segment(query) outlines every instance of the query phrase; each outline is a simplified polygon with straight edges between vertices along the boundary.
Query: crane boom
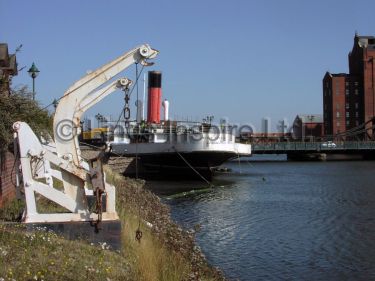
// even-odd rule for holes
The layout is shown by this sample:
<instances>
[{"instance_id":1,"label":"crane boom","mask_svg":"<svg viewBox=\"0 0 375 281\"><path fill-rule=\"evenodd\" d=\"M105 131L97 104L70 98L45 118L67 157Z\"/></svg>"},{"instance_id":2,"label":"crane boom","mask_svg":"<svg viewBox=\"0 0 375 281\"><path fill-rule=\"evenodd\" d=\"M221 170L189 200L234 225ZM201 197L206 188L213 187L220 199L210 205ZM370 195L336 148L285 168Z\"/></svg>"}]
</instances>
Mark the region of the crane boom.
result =
<instances>
[{"instance_id":1,"label":"crane boom","mask_svg":"<svg viewBox=\"0 0 375 281\"><path fill-rule=\"evenodd\" d=\"M81 162L77 132L80 127L80 117L82 113L80 106L84 99L86 104L90 104L90 107L97 103L97 97L103 98L109 94L109 91L103 91L93 95L92 92L107 82L134 63L140 63L144 65L150 65L146 60L155 58L158 52L146 44L144 44L129 51L112 61L85 76L76 82L65 92L63 97L58 104L54 118L54 133L57 153L61 156L70 159L74 162L75 166L79 167ZM73 126L71 129L71 137L65 136L62 139L57 129L66 121L71 122ZM87 110L89 106L84 109Z\"/></svg>"},{"instance_id":2,"label":"crane boom","mask_svg":"<svg viewBox=\"0 0 375 281\"><path fill-rule=\"evenodd\" d=\"M84 112L114 91L118 89L128 88L131 84L130 80L126 78L114 80L115 76L133 64L152 65L148 60L156 57L159 52L144 44L129 51L124 54L85 76L76 82L65 92L56 109L53 122L54 142L42 143L27 124L23 122L16 122L13 126L15 133L15 143L20 155L19 159L22 169L22 178L24 183L26 202L26 210L23 221L27 223L44 222L93 221L97 215L97 221L104 220L114 220L118 219L115 207L115 187L106 182L100 161L95 165L90 165L81 158L78 137L81 117ZM59 213L41 214L37 212L35 193L39 194L67 209L69 213ZM94 213L90 210L87 197L96 195L97 213ZM54 188L53 178L63 181L64 191ZM104 193L106 202L103 212L101 202ZM45 183L39 179L45 179Z\"/></svg>"}]
</instances>

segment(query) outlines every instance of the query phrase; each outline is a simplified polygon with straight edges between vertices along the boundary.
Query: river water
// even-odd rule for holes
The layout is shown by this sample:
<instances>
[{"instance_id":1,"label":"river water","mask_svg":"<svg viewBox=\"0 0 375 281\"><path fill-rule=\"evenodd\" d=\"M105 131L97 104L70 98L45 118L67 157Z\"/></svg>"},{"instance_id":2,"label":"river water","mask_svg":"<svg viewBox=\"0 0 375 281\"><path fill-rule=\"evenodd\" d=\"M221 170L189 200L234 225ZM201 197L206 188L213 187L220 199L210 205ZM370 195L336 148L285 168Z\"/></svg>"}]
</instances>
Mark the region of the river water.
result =
<instances>
[{"instance_id":1,"label":"river water","mask_svg":"<svg viewBox=\"0 0 375 281\"><path fill-rule=\"evenodd\" d=\"M335 162L242 161L226 163L225 166L231 168L232 172L219 175L213 180L216 188L208 192L171 199L165 197L166 192L182 188L187 190L202 187L199 182L165 182L151 183L152 187L160 192L166 203L170 205L173 219L186 228L199 228L195 238L211 264L220 267L229 279L240 280L375 280L375 162L359 161Z\"/></svg>"}]
</instances>

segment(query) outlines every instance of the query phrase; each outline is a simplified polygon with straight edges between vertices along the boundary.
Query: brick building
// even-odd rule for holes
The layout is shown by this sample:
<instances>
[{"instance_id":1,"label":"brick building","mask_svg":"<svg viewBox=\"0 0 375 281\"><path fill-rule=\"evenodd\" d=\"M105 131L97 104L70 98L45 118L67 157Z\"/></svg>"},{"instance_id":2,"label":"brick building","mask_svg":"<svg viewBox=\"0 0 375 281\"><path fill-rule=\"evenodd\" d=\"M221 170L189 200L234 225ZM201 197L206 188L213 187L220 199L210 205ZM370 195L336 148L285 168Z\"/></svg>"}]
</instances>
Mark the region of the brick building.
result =
<instances>
[{"instance_id":1,"label":"brick building","mask_svg":"<svg viewBox=\"0 0 375 281\"><path fill-rule=\"evenodd\" d=\"M12 153L8 151L4 151L6 152L0 153L0 208L5 201L14 198L16 193L15 184L15 168L14 157ZM4 43L0 43L0 95L4 96L9 96L10 92L10 87L12 76L17 75L17 71L16 54L9 54L8 49L8 45Z\"/></svg>"},{"instance_id":2,"label":"brick building","mask_svg":"<svg viewBox=\"0 0 375 281\"><path fill-rule=\"evenodd\" d=\"M302 141L308 140L313 141L322 137L323 133L323 116L320 114L310 114L308 115L304 114L301 114L297 115L293 123L292 129L293 133L293 138L297 140L304 140Z\"/></svg>"},{"instance_id":3,"label":"brick building","mask_svg":"<svg viewBox=\"0 0 375 281\"><path fill-rule=\"evenodd\" d=\"M4 95L9 95L10 91L10 85L12 76L18 75L17 74L17 68L16 55L14 54L9 54L8 49L8 45L5 43L0 43L0 94Z\"/></svg>"},{"instance_id":4,"label":"brick building","mask_svg":"<svg viewBox=\"0 0 375 281\"><path fill-rule=\"evenodd\" d=\"M375 77L374 68L375 46L375 37L371 36L359 36L357 33L354 38L354 44L352 50L348 55L349 65L349 74L344 73L334 74L327 72L323 79L323 98L324 134L333 138L350 130L359 130L365 126L368 129L367 134L363 133L357 136L364 138L372 138L373 133L371 129L375 112L374 98L375 94L374 81Z\"/></svg>"},{"instance_id":5,"label":"brick building","mask_svg":"<svg viewBox=\"0 0 375 281\"><path fill-rule=\"evenodd\" d=\"M5 152L5 154L1 156L0 163L0 207L2 207L3 203L15 197L16 193L15 183L16 179L15 169L16 169L14 161L15 161L13 154L9 152Z\"/></svg>"},{"instance_id":6,"label":"brick building","mask_svg":"<svg viewBox=\"0 0 375 281\"><path fill-rule=\"evenodd\" d=\"M347 91L345 86L349 78L349 75L344 73L338 74L332 74L327 72L323 80L323 105L324 133L325 136L336 135L346 131L346 95Z\"/></svg>"}]
</instances>

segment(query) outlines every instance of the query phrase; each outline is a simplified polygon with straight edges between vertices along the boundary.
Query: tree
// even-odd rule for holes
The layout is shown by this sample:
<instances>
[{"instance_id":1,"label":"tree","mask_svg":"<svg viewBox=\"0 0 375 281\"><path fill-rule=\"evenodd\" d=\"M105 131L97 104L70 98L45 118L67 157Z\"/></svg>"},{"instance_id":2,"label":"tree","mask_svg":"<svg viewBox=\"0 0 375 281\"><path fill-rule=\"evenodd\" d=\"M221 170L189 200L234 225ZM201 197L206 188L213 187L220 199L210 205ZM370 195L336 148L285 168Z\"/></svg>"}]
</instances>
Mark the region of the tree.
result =
<instances>
[{"instance_id":1,"label":"tree","mask_svg":"<svg viewBox=\"0 0 375 281\"><path fill-rule=\"evenodd\" d=\"M43 132L52 133L52 117L47 110L41 108L38 102L32 100L30 91L29 91L26 86L16 90L12 90L12 94L8 96L0 94L0 153L2 154L9 149L10 146L13 142L13 131L12 127L14 122L18 121L22 121L27 123L38 136Z\"/></svg>"}]
</instances>

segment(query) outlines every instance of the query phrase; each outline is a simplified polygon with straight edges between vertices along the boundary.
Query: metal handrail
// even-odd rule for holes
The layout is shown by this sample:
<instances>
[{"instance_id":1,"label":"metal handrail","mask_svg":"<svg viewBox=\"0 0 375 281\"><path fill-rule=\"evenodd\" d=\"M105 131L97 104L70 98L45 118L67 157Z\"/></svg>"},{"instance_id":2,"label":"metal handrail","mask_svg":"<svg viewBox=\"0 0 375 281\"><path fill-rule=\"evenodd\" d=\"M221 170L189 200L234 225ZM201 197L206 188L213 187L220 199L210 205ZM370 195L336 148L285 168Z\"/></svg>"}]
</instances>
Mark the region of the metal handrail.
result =
<instances>
[{"instance_id":1,"label":"metal handrail","mask_svg":"<svg viewBox=\"0 0 375 281\"><path fill-rule=\"evenodd\" d=\"M375 150L375 141L344 141L335 143L323 142L286 142L264 143L253 143L252 146L253 151L319 151L342 150Z\"/></svg>"}]
</instances>

